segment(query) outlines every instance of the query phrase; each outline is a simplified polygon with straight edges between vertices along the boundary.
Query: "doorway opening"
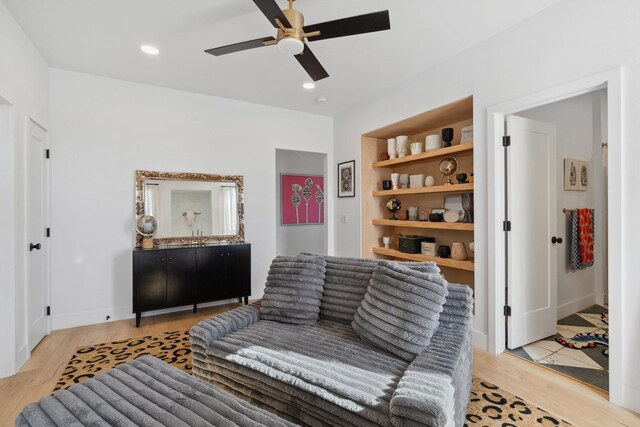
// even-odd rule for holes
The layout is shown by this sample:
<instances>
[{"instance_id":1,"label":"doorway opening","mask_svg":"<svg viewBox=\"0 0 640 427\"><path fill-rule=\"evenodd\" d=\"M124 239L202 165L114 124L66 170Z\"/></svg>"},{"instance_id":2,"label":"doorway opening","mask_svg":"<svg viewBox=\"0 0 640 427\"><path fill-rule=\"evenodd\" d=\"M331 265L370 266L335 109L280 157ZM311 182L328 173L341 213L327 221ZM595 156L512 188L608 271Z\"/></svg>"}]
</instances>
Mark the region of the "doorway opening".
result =
<instances>
[{"instance_id":1,"label":"doorway opening","mask_svg":"<svg viewBox=\"0 0 640 427\"><path fill-rule=\"evenodd\" d=\"M318 153L280 149L276 149L276 254L281 255L296 255L302 252L326 255L328 250L328 232L326 218L326 209L325 194L327 170L327 155L323 153Z\"/></svg>"},{"instance_id":2,"label":"doorway opening","mask_svg":"<svg viewBox=\"0 0 640 427\"><path fill-rule=\"evenodd\" d=\"M505 148L508 185L507 195L508 219L522 225L506 236L510 241L507 247L509 273L505 298L512 310L519 308L505 322L508 352L606 391L609 387L609 347L607 245L607 90L601 89L506 116L512 146Z\"/></svg>"}]
</instances>

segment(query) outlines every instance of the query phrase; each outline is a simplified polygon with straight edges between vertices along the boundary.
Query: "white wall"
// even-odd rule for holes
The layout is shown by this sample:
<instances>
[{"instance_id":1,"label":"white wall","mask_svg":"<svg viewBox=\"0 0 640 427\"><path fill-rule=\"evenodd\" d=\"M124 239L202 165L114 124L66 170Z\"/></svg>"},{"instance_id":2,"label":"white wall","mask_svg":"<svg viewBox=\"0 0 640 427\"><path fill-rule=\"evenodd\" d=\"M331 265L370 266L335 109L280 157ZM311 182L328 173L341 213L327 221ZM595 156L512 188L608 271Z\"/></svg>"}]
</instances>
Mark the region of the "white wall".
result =
<instances>
[{"instance_id":1,"label":"white wall","mask_svg":"<svg viewBox=\"0 0 640 427\"><path fill-rule=\"evenodd\" d=\"M0 117L0 204L0 310L0 323L3 332L0 350L0 377L15 373L28 357L26 327L25 291L27 246L25 230L25 153L27 125L30 118L47 128L49 120L49 89L48 66L0 0ZM47 250L45 241L43 250Z\"/></svg>"},{"instance_id":2,"label":"white wall","mask_svg":"<svg viewBox=\"0 0 640 427\"><path fill-rule=\"evenodd\" d=\"M557 220L557 230L556 235L563 238L564 242L557 252L558 256L557 282L558 286L558 319L597 303L603 304L603 268L606 243L603 238L606 225L604 212L606 203L603 197L602 157L601 113L600 109L601 97L606 96L606 91L598 91L517 113L516 115L530 119L555 124L557 131L556 166L557 182L556 197L558 210L556 214ZM569 265L570 231L570 214L562 212L562 208L581 208L583 207L595 209L594 246L594 266L581 270L572 270ZM563 191L564 158L589 161L590 175L587 191Z\"/></svg>"},{"instance_id":3,"label":"white wall","mask_svg":"<svg viewBox=\"0 0 640 427\"><path fill-rule=\"evenodd\" d=\"M326 154L287 150L277 150L276 157L276 181L277 195L276 230L276 250L278 255L295 255L301 252L323 254L327 253L326 242L326 234L327 214L326 205L323 204L325 221L323 225L314 225L282 226L281 221L281 193L280 174L321 175L325 177L325 195L327 181L326 170Z\"/></svg>"},{"instance_id":4,"label":"white wall","mask_svg":"<svg viewBox=\"0 0 640 427\"><path fill-rule=\"evenodd\" d=\"M620 184L623 194L624 211L617 213L627 236L640 236L640 224L631 214L640 210L640 199L635 195L636 165L640 156L640 121L633 119L640 115L640 57L636 42L640 37L640 9L636 0L619 0L611 3L594 0L565 0L489 40L402 84L393 92L372 94L371 100L353 106L336 116L334 124L334 155L336 162L360 158L360 138L361 134L472 94L474 98L475 174L476 251L475 286L476 308L474 322L476 343L485 344L488 325L487 277L488 259L487 229L489 222L499 220L487 217L487 171L486 111L488 107L620 66L624 67L623 80L623 115L626 119L622 130L624 161L620 166L625 178ZM640 247L629 237L623 241L624 263L622 290L624 304L621 308L625 326L621 332L623 363L623 404L640 412L640 365L635 362L640 346L635 325L640 324L640 288L637 284L640 273ZM336 254L356 256L360 253L360 188L357 189L358 198L335 200L334 233ZM351 219L349 224L340 223L341 214L348 214Z\"/></svg>"},{"instance_id":5,"label":"white wall","mask_svg":"<svg viewBox=\"0 0 640 427\"><path fill-rule=\"evenodd\" d=\"M102 322L108 314L113 320L132 316L132 249L134 242L135 169L244 175L245 180L245 214L246 240L252 244L252 297L262 296L268 266L275 255L276 214L275 161L276 148L296 149L327 153L331 151L332 118L303 113L53 69L51 73L51 110L53 162L52 217L53 224L52 297L53 329Z\"/></svg>"}]
</instances>

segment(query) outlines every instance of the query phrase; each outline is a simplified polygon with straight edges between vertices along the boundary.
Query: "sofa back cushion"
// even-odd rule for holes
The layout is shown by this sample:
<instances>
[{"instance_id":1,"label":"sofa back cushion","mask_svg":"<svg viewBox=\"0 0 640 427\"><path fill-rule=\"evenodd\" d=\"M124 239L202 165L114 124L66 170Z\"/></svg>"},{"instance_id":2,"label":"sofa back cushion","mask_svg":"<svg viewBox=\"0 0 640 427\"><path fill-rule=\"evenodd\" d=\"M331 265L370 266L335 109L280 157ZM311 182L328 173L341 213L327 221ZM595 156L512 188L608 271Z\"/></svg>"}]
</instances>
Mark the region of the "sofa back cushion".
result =
<instances>
[{"instance_id":1,"label":"sofa back cushion","mask_svg":"<svg viewBox=\"0 0 640 427\"><path fill-rule=\"evenodd\" d=\"M372 280L356 313L352 325L354 331L363 339L406 360L412 360L418 354L425 350L438 326L439 318L448 293L446 280L435 270L425 267L411 268L409 264L381 260L373 273Z\"/></svg>"},{"instance_id":2,"label":"sofa back cushion","mask_svg":"<svg viewBox=\"0 0 640 427\"><path fill-rule=\"evenodd\" d=\"M261 302L260 311L261 319L272 320L288 323L306 325L315 325L318 319L325 277L326 263L322 257L310 255L298 255L296 256L278 256L273 260L268 273L265 292Z\"/></svg>"},{"instance_id":3,"label":"sofa back cushion","mask_svg":"<svg viewBox=\"0 0 640 427\"><path fill-rule=\"evenodd\" d=\"M374 270L378 264L378 260L325 256L326 266L325 285L320 310L320 318L326 319L348 324L352 321L368 287Z\"/></svg>"}]
</instances>

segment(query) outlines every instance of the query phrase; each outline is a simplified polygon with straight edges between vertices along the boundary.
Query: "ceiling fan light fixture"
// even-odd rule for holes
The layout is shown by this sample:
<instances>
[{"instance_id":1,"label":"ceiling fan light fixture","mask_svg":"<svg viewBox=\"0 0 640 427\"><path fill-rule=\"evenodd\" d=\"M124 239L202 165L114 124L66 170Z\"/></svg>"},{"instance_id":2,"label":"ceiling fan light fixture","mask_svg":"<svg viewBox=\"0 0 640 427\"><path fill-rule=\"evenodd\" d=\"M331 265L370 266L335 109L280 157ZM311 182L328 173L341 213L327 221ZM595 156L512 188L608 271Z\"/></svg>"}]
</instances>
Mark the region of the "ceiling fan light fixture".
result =
<instances>
[{"instance_id":1,"label":"ceiling fan light fixture","mask_svg":"<svg viewBox=\"0 0 640 427\"><path fill-rule=\"evenodd\" d=\"M288 38L283 38L278 41L278 49L283 53L291 55L298 55L304 51L304 42L296 38L290 37L286 37Z\"/></svg>"}]
</instances>

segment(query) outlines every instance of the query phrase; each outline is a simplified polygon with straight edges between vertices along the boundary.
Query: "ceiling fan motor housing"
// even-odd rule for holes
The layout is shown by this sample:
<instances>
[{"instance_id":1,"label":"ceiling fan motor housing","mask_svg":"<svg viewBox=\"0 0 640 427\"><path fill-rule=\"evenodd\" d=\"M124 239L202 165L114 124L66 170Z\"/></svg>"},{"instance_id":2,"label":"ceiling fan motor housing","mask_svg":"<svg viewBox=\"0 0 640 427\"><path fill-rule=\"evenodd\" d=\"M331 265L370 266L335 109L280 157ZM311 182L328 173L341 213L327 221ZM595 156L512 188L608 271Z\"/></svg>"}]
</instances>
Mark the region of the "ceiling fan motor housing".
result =
<instances>
[{"instance_id":1,"label":"ceiling fan motor housing","mask_svg":"<svg viewBox=\"0 0 640 427\"><path fill-rule=\"evenodd\" d=\"M304 16L299 11L292 9L286 9L282 11L285 16L290 23L290 27L283 31L282 29L278 29L277 37L277 41L279 42L284 39L293 38L298 40L304 43Z\"/></svg>"}]
</instances>

